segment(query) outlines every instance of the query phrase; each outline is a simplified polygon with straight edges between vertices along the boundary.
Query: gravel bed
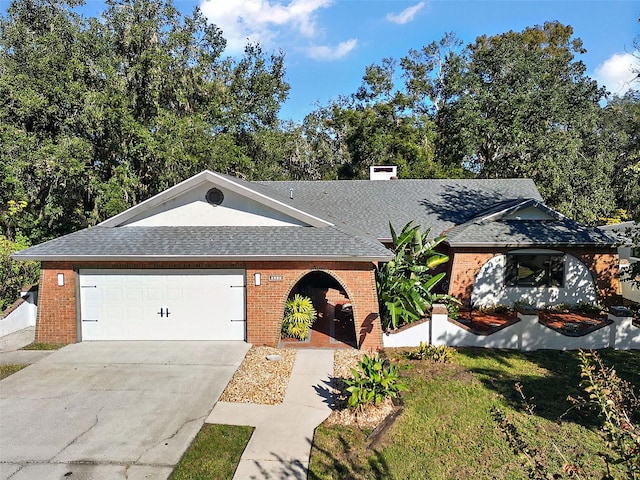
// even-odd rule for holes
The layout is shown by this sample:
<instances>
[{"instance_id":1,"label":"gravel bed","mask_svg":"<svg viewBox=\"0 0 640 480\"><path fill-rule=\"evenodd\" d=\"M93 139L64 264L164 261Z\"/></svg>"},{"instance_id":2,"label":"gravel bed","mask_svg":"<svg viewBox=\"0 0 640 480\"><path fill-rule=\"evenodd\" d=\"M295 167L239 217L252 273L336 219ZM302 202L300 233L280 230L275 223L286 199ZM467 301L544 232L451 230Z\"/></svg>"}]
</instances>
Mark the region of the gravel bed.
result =
<instances>
[{"instance_id":1,"label":"gravel bed","mask_svg":"<svg viewBox=\"0 0 640 480\"><path fill-rule=\"evenodd\" d=\"M372 352L366 352L362 350L352 349L336 349L334 352L334 378L352 378L351 368L356 368L358 363L363 357L365 354L372 356Z\"/></svg>"},{"instance_id":2,"label":"gravel bed","mask_svg":"<svg viewBox=\"0 0 640 480\"><path fill-rule=\"evenodd\" d=\"M296 349L280 349L268 347L252 347L249 351L220 398L221 401L243 403L267 404L271 405L282 403L284 398L296 356ZM327 420L327 425L336 424L352 426L362 429L372 429L376 426L396 409L390 398L377 406L370 407L361 412L357 412L346 408L346 394L343 379L352 378L351 368L356 368L364 354L371 356L376 353L353 349L336 349L334 353L334 381L333 386L334 400L333 411ZM281 360L267 360L267 355L281 355Z\"/></svg>"},{"instance_id":3,"label":"gravel bed","mask_svg":"<svg viewBox=\"0 0 640 480\"><path fill-rule=\"evenodd\" d=\"M271 405L282 403L285 396L289 380L296 356L296 349L280 349L269 347L252 347L237 370L220 398L220 401L242 403L266 404ZM281 355L281 360L267 360L267 355Z\"/></svg>"}]
</instances>

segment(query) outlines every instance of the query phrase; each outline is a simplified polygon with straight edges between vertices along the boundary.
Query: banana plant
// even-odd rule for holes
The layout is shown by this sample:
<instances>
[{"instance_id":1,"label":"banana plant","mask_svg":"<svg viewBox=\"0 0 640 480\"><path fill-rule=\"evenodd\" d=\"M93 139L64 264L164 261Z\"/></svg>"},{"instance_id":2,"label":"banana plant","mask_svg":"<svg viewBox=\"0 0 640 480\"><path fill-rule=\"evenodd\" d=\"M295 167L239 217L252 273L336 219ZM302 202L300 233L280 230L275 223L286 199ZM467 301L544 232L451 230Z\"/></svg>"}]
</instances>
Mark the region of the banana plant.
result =
<instances>
[{"instance_id":1,"label":"banana plant","mask_svg":"<svg viewBox=\"0 0 640 480\"><path fill-rule=\"evenodd\" d=\"M376 279L379 303L383 326L386 329L396 329L401 326L418 320L424 316L434 302L458 302L449 295L433 293L433 289L445 276L444 272L432 274L434 268L449 261L449 256L436 251L435 247L445 240L444 235L429 240L430 228L421 233L420 226L408 222L399 234L389 223L393 245L391 249L395 254L392 260L379 266L376 272Z\"/></svg>"}]
</instances>

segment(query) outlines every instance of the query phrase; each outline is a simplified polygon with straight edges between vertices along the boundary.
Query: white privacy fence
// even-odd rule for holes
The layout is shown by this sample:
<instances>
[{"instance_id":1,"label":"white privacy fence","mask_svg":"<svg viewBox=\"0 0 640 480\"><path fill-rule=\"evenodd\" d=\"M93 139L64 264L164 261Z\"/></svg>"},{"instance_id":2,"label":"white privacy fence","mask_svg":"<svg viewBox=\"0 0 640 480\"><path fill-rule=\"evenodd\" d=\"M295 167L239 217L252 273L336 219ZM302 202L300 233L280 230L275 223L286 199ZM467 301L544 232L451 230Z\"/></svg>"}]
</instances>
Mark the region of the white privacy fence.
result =
<instances>
[{"instance_id":1,"label":"white privacy fence","mask_svg":"<svg viewBox=\"0 0 640 480\"><path fill-rule=\"evenodd\" d=\"M31 326L35 326L36 322L37 308L36 304L37 300L37 289L32 289L22 293L22 297L6 310L0 318L0 337L4 336Z\"/></svg>"},{"instance_id":2,"label":"white privacy fence","mask_svg":"<svg viewBox=\"0 0 640 480\"><path fill-rule=\"evenodd\" d=\"M612 348L625 350L640 349L640 328L633 323L634 318L625 312L607 314L612 323L580 336L566 335L550 328L539 322L538 313L517 313L519 321L490 334L480 334L474 333L448 320L446 307L434 304L431 319L404 327L398 331L384 334L383 343L385 347L415 347L422 341L436 345L445 345L457 347L473 347L500 348L530 351L541 349L566 350Z\"/></svg>"}]
</instances>

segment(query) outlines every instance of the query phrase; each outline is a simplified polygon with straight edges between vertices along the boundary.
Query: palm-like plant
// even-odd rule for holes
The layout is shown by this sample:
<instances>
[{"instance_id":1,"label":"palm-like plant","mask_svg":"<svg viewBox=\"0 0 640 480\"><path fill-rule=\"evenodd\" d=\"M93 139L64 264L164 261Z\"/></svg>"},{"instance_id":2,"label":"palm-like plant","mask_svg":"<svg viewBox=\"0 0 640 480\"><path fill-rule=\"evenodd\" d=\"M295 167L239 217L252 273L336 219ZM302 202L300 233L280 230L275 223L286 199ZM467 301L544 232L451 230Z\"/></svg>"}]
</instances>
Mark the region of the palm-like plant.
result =
<instances>
[{"instance_id":1,"label":"palm-like plant","mask_svg":"<svg viewBox=\"0 0 640 480\"><path fill-rule=\"evenodd\" d=\"M297 338L304 341L307 337L310 329L317 317L317 313L310 298L296 293L293 297L288 299L285 306L285 313L281 331L282 337L286 337Z\"/></svg>"},{"instance_id":2,"label":"palm-like plant","mask_svg":"<svg viewBox=\"0 0 640 480\"><path fill-rule=\"evenodd\" d=\"M390 229L393 242L392 250L395 254L394 259L379 266L376 273L376 279L381 317L384 329L395 329L402 325L411 323L423 317L430 306L437 301L458 301L449 295L433 293L433 287L445 277L444 272L433 275L430 270L450 260L447 255L435 251L435 247L446 238L443 236L428 240L431 228L421 233L420 227L409 222L398 235L390 223Z\"/></svg>"}]
</instances>

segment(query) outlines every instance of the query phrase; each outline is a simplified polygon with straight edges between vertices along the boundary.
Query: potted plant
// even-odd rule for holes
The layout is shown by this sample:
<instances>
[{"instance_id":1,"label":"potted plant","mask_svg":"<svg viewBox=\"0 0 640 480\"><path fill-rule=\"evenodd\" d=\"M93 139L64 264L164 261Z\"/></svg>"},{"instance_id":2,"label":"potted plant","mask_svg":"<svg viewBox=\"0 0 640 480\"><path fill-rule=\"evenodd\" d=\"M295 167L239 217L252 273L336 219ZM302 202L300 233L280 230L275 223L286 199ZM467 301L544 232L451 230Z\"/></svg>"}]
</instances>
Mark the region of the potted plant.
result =
<instances>
[{"instance_id":1,"label":"potted plant","mask_svg":"<svg viewBox=\"0 0 640 480\"><path fill-rule=\"evenodd\" d=\"M299 294L296 294L287 300L285 307L285 312L281 330L281 334L283 338L296 338L300 340L304 340L308 337L310 329L317 318L317 313L310 298Z\"/></svg>"}]
</instances>

